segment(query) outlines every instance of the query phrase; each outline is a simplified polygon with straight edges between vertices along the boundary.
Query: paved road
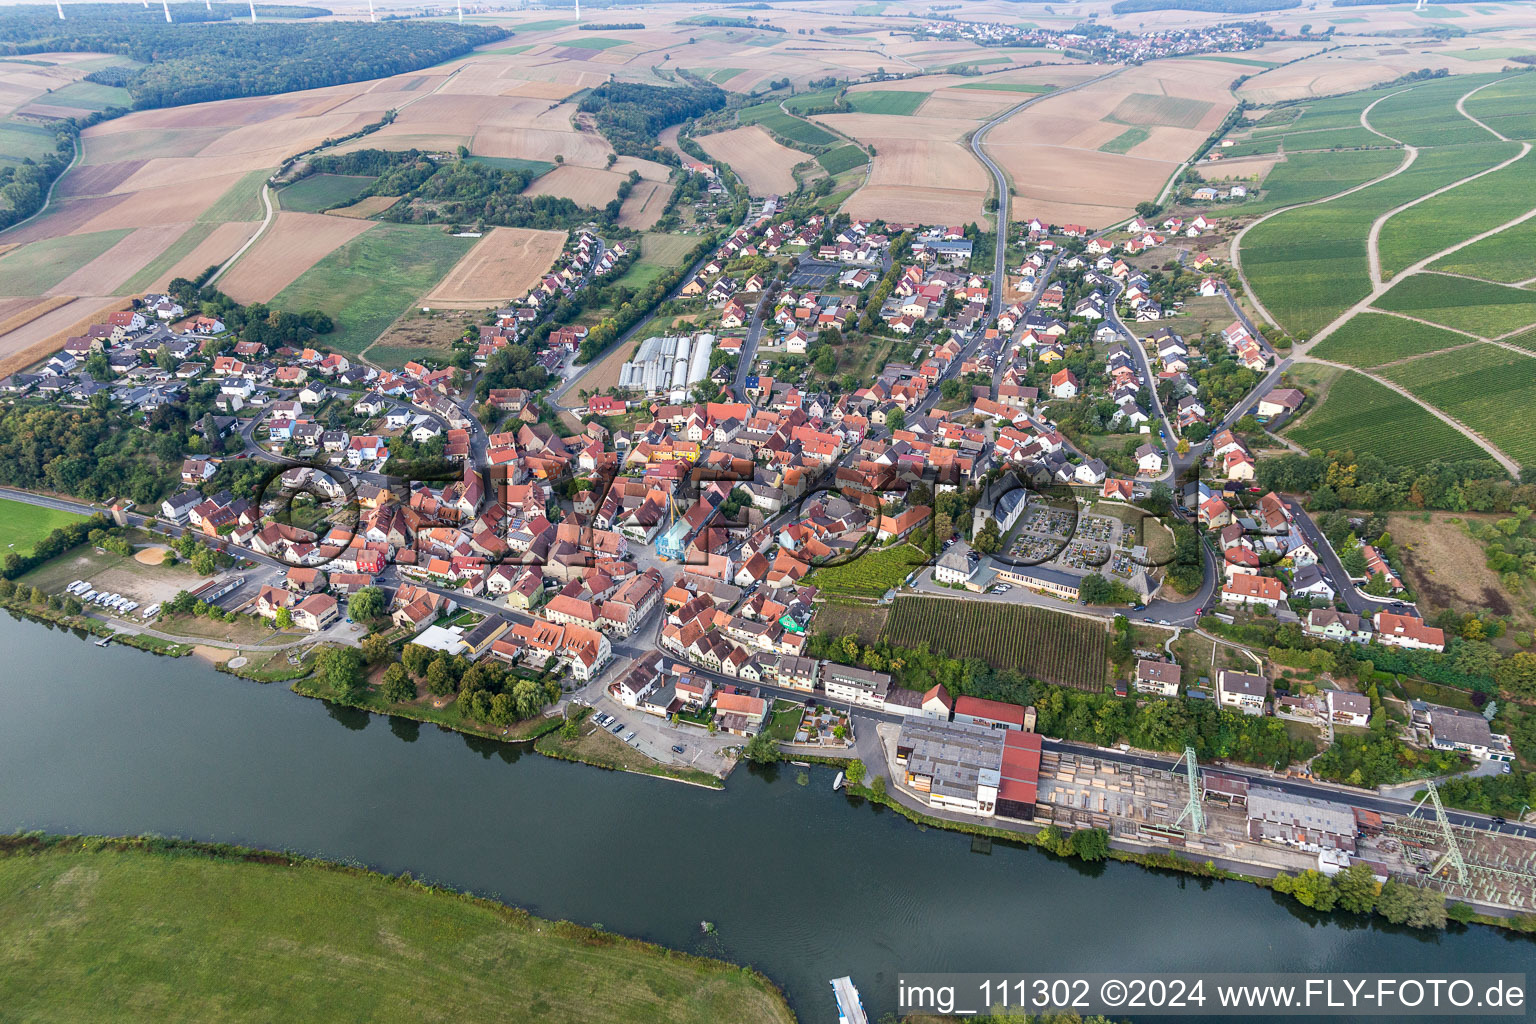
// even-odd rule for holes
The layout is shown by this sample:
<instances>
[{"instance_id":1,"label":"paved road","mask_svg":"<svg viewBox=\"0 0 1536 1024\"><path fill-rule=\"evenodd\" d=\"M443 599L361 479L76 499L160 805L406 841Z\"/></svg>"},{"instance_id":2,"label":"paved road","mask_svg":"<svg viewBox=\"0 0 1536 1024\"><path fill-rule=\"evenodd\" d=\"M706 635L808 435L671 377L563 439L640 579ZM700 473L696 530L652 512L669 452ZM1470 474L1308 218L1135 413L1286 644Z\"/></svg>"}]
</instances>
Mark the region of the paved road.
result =
<instances>
[{"instance_id":1,"label":"paved road","mask_svg":"<svg viewBox=\"0 0 1536 1024\"><path fill-rule=\"evenodd\" d=\"M1344 600L1352 612L1369 618L1382 609L1403 602L1390 598L1379 598L1364 594L1352 583L1349 575L1332 545L1323 535L1298 498L1292 495L1281 495L1283 501L1303 535L1317 552L1331 584Z\"/></svg>"}]
</instances>

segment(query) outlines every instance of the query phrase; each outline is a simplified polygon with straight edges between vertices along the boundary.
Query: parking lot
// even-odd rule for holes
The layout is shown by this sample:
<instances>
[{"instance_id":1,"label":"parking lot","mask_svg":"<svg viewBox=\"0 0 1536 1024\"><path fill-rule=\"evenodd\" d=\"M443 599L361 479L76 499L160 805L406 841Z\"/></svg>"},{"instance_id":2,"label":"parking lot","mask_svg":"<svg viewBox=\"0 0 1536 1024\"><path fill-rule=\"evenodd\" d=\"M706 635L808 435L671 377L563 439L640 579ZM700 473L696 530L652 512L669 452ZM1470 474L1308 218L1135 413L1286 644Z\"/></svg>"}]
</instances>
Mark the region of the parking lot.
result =
<instances>
[{"instance_id":1,"label":"parking lot","mask_svg":"<svg viewBox=\"0 0 1536 1024\"><path fill-rule=\"evenodd\" d=\"M607 715L610 720L601 720L597 723L645 755L658 762L690 767L721 776L735 761L724 752L729 748L738 748L746 742L741 738L724 732L710 734L705 728L684 724L673 725L669 720L626 707L605 693L591 702L594 717Z\"/></svg>"},{"instance_id":2,"label":"parking lot","mask_svg":"<svg viewBox=\"0 0 1536 1024\"><path fill-rule=\"evenodd\" d=\"M787 284L789 288L821 288L840 273L843 268L842 264L805 259L789 277Z\"/></svg>"}]
</instances>

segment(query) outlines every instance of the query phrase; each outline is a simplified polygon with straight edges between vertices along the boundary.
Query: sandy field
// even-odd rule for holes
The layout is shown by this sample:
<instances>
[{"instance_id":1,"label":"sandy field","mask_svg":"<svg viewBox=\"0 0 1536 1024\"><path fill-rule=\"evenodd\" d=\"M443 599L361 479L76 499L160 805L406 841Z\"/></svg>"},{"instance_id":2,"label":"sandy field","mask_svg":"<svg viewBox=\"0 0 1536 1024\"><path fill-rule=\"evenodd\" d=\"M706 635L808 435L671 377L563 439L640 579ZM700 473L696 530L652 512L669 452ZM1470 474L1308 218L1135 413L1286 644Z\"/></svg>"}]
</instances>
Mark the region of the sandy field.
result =
<instances>
[{"instance_id":1,"label":"sandy field","mask_svg":"<svg viewBox=\"0 0 1536 1024\"><path fill-rule=\"evenodd\" d=\"M900 138L925 141L957 141L974 128L971 122L930 118L919 115L904 116L894 115L849 113L817 116L811 119L846 135L865 141L880 139Z\"/></svg>"},{"instance_id":2,"label":"sandy field","mask_svg":"<svg viewBox=\"0 0 1536 1024\"><path fill-rule=\"evenodd\" d=\"M78 295L84 293L114 292L129 278L147 265L176 240L189 227L190 223L170 223L137 228L97 257L84 264L53 287L48 293L55 295Z\"/></svg>"},{"instance_id":3,"label":"sandy field","mask_svg":"<svg viewBox=\"0 0 1536 1024\"><path fill-rule=\"evenodd\" d=\"M868 181L844 203L843 210L856 217L896 217L929 223L960 224L972 221L990 223L982 208L990 187L989 175L969 151L957 143L900 139L878 139Z\"/></svg>"},{"instance_id":4,"label":"sandy field","mask_svg":"<svg viewBox=\"0 0 1536 1024\"><path fill-rule=\"evenodd\" d=\"M647 181L636 185L621 207L618 222L619 226L645 230L655 225L662 215L673 191L673 186L664 183Z\"/></svg>"},{"instance_id":5,"label":"sandy field","mask_svg":"<svg viewBox=\"0 0 1536 1024\"><path fill-rule=\"evenodd\" d=\"M1262 182L1277 163L1283 162L1277 154L1269 156L1248 157L1226 160L1220 160L1213 163L1203 161L1199 166L1202 177L1208 181L1221 181L1225 180Z\"/></svg>"},{"instance_id":6,"label":"sandy field","mask_svg":"<svg viewBox=\"0 0 1536 1024\"><path fill-rule=\"evenodd\" d=\"M1446 68L1453 74L1495 71L1503 64L1500 60L1476 61L1465 60L1418 45L1378 45L1322 54L1256 75L1240 87L1239 95L1251 103L1263 104L1315 96L1324 96L1367 88L1417 70ZM1497 47L1498 40L1485 38L1474 42L1469 40L1463 45L1454 40L1448 45L1459 50L1474 46Z\"/></svg>"},{"instance_id":7,"label":"sandy field","mask_svg":"<svg viewBox=\"0 0 1536 1024\"><path fill-rule=\"evenodd\" d=\"M122 228L135 228L194 220L222 197L242 179L243 171L214 177L192 178L180 183L169 183L153 188L127 193L117 202L69 233L75 234Z\"/></svg>"},{"instance_id":8,"label":"sandy field","mask_svg":"<svg viewBox=\"0 0 1536 1024\"><path fill-rule=\"evenodd\" d=\"M784 195L794 191L795 181L791 170L796 164L813 159L809 154L780 145L762 126L751 125L699 137L698 144L712 157L728 164L748 187L754 196Z\"/></svg>"},{"instance_id":9,"label":"sandy field","mask_svg":"<svg viewBox=\"0 0 1536 1024\"><path fill-rule=\"evenodd\" d=\"M134 560L145 565L159 565L163 563L170 549L164 546L155 545L141 548L134 552Z\"/></svg>"},{"instance_id":10,"label":"sandy field","mask_svg":"<svg viewBox=\"0 0 1536 1024\"><path fill-rule=\"evenodd\" d=\"M260 226L260 222L226 222L215 227L212 232L191 251L151 285L152 290L162 290L177 277L193 278L208 267L224 263L251 237Z\"/></svg>"},{"instance_id":11,"label":"sandy field","mask_svg":"<svg viewBox=\"0 0 1536 1024\"><path fill-rule=\"evenodd\" d=\"M219 288L236 300L244 303L269 301L290 283L339 246L372 227L374 222L329 217L325 215L283 211L278 213L268 230L219 281Z\"/></svg>"},{"instance_id":12,"label":"sandy field","mask_svg":"<svg viewBox=\"0 0 1536 1024\"><path fill-rule=\"evenodd\" d=\"M565 231L543 231L497 226L479 240L423 300L424 305L463 308L476 308L494 306L521 296L547 272L560 252L567 236Z\"/></svg>"},{"instance_id":13,"label":"sandy field","mask_svg":"<svg viewBox=\"0 0 1536 1024\"><path fill-rule=\"evenodd\" d=\"M325 215L356 219L367 219L392 207L402 197L394 196L367 196L348 206L327 211Z\"/></svg>"},{"instance_id":14,"label":"sandy field","mask_svg":"<svg viewBox=\"0 0 1536 1024\"><path fill-rule=\"evenodd\" d=\"M0 376L5 376L41 361L59 349L68 338L82 333L110 310L122 308L124 300L120 298L81 297L0 336Z\"/></svg>"},{"instance_id":15,"label":"sandy field","mask_svg":"<svg viewBox=\"0 0 1536 1024\"><path fill-rule=\"evenodd\" d=\"M583 205L602 206L616 197L619 186L625 179L627 175L591 167L578 166L567 163L539 177L523 194L532 196L549 195L565 197Z\"/></svg>"}]
</instances>

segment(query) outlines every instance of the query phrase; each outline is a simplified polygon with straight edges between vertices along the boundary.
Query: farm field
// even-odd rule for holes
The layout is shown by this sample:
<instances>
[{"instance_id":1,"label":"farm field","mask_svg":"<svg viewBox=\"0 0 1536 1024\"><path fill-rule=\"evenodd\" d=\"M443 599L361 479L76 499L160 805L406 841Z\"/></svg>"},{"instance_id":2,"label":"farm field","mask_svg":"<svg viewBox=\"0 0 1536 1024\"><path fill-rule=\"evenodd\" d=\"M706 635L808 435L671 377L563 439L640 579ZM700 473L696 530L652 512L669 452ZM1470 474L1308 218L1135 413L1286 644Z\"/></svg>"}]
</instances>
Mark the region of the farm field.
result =
<instances>
[{"instance_id":1,"label":"farm field","mask_svg":"<svg viewBox=\"0 0 1536 1024\"><path fill-rule=\"evenodd\" d=\"M926 644L928 650L954 658L980 657L995 668L1012 668L1035 679L1096 693L1106 684L1108 634L1101 622L1065 613L1006 603L903 595L895 601L881 637L891 644L911 648Z\"/></svg>"},{"instance_id":2,"label":"farm field","mask_svg":"<svg viewBox=\"0 0 1536 1024\"><path fill-rule=\"evenodd\" d=\"M926 92L895 90L871 90L867 91L849 90L844 97L855 112L875 114L909 116L916 113L918 109L932 93Z\"/></svg>"},{"instance_id":3,"label":"farm field","mask_svg":"<svg viewBox=\"0 0 1536 1024\"><path fill-rule=\"evenodd\" d=\"M1123 154L1146 140L1150 137L1150 131L1144 128L1134 127L1129 129L1098 147L1099 152Z\"/></svg>"},{"instance_id":4,"label":"farm field","mask_svg":"<svg viewBox=\"0 0 1536 1024\"><path fill-rule=\"evenodd\" d=\"M263 236L216 282L220 289L239 302L267 302L339 246L374 227L370 222L327 217L319 213L279 212Z\"/></svg>"},{"instance_id":5,"label":"farm field","mask_svg":"<svg viewBox=\"0 0 1536 1024\"><path fill-rule=\"evenodd\" d=\"M1380 308L1419 317L1432 322L1485 337L1494 338L1536 324L1536 291L1433 273L1421 273L1405 278L1376 300L1375 305Z\"/></svg>"},{"instance_id":6,"label":"farm field","mask_svg":"<svg viewBox=\"0 0 1536 1024\"><path fill-rule=\"evenodd\" d=\"M1383 278L1390 278L1419 260L1508 222L1536 208L1536 149L1515 162L1401 212L1386 221L1379 234L1379 249Z\"/></svg>"},{"instance_id":7,"label":"farm field","mask_svg":"<svg viewBox=\"0 0 1536 1024\"><path fill-rule=\"evenodd\" d=\"M648 286L667 270L680 264L698 240L684 235L671 235L663 233L646 233L640 240L639 257L616 283L631 288L640 289Z\"/></svg>"},{"instance_id":8,"label":"farm field","mask_svg":"<svg viewBox=\"0 0 1536 1024\"><path fill-rule=\"evenodd\" d=\"M1493 129L1510 138L1529 141L1536 140L1536 84L1527 75L1514 75L1503 81L1487 86L1466 100L1464 106L1471 115L1485 122Z\"/></svg>"},{"instance_id":9,"label":"farm field","mask_svg":"<svg viewBox=\"0 0 1536 1024\"><path fill-rule=\"evenodd\" d=\"M622 205L617 222L619 226L643 230L653 227L663 214L674 187L666 183L641 180L633 189Z\"/></svg>"},{"instance_id":10,"label":"farm field","mask_svg":"<svg viewBox=\"0 0 1536 1024\"><path fill-rule=\"evenodd\" d=\"M291 310L320 309L334 317L337 329L325 339L327 347L352 355L361 354L413 302L433 287L468 250L474 240L450 236L437 227L380 223L338 247L277 294L272 305Z\"/></svg>"},{"instance_id":11,"label":"farm field","mask_svg":"<svg viewBox=\"0 0 1536 1024\"><path fill-rule=\"evenodd\" d=\"M740 109L738 119L741 125L760 125L775 135L797 143L814 146L824 146L837 142L837 137L815 124L784 113L774 101Z\"/></svg>"},{"instance_id":12,"label":"farm field","mask_svg":"<svg viewBox=\"0 0 1536 1024\"><path fill-rule=\"evenodd\" d=\"M1403 154L1400 149L1375 149L1357 151L1289 154L1264 177L1261 195L1232 208L1234 213L1257 214L1284 207L1318 200L1356 186L1390 172L1402 162ZM1224 165L1205 172L1207 177L1223 173Z\"/></svg>"},{"instance_id":13,"label":"farm field","mask_svg":"<svg viewBox=\"0 0 1536 1024\"><path fill-rule=\"evenodd\" d=\"M1432 462L1486 459L1488 454L1469 439L1401 395L1355 371L1344 371L1332 384L1323 402L1282 433L1305 448L1332 451L1369 452L1392 464L1422 466Z\"/></svg>"},{"instance_id":14,"label":"farm field","mask_svg":"<svg viewBox=\"0 0 1536 1024\"><path fill-rule=\"evenodd\" d=\"M1497 75L1463 75L1434 80L1399 93L1390 94L1372 109L1368 119L1377 130L1406 144L1421 147L1437 147L1493 141L1495 137L1488 131L1455 111L1455 105L1461 97L1479 85L1497 81Z\"/></svg>"},{"instance_id":15,"label":"farm field","mask_svg":"<svg viewBox=\"0 0 1536 1024\"><path fill-rule=\"evenodd\" d=\"M358 175L312 174L279 190L276 197L282 209L297 212L320 213L332 207L351 202L376 179L368 176Z\"/></svg>"},{"instance_id":16,"label":"farm field","mask_svg":"<svg viewBox=\"0 0 1536 1024\"><path fill-rule=\"evenodd\" d=\"M618 189L627 176L618 172L596 168L566 164L560 166L536 179L522 194L532 196L548 195L568 198L581 205L601 207L617 196Z\"/></svg>"},{"instance_id":17,"label":"farm field","mask_svg":"<svg viewBox=\"0 0 1536 1024\"><path fill-rule=\"evenodd\" d=\"M1044 84L1009 82L972 82L958 85L953 88L976 90L1011 92L1030 94L1042 94L1054 91L1055 87L1050 85Z\"/></svg>"},{"instance_id":18,"label":"farm field","mask_svg":"<svg viewBox=\"0 0 1536 1024\"><path fill-rule=\"evenodd\" d=\"M0 293L22 296L32 296L45 294L84 265L97 258L130 234L130 229L118 229L41 239L0 256Z\"/></svg>"},{"instance_id":19,"label":"farm field","mask_svg":"<svg viewBox=\"0 0 1536 1024\"><path fill-rule=\"evenodd\" d=\"M1317 345L1311 354L1320 359L1362 367L1368 367L1468 344L1473 340L1464 335L1414 321L1379 313L1366 312L1356 315Z\"/></svg>"},{"instance_id":20,"label":"farm field","mask_svg":"<svg viewBox=\"0 0 1536 1024\"><path fill-rule=\"evenodd\" d=\"M572 924L544 920L498 903L349 867L267 853L126 840L68 840L10 849L0 861L0 919L7 921L7 942L0 954L0 999L17 1016L35 1020L146 1019L173 988L179 1013L196 1020L287 1019L327 1024L358 1019L399 1020L416 1017L424 1004L460 1019L507 1020L509 991L533 1006L560 1008L546 1019L621 1024L665 1018L683 1024L729 1020L752 1024L788 1024L794 1016L770 983L734 965L707 960ZM473 966L496 962L494 972Z\"/></svg>"},{"instance_id":21,"label":"farm field","mask_svg":"<svg viewBox=\"0 0 1536 1024\"><path fill-rule=\"evenodd\" d=\"M837 174L855 167L861 166L869 162L869 157L862 149L853 145L846 145L821 154L816 158L819 164L830 174Z\"/></svg>"},{"instance_id":22,"label":"farm field","mask_svg":"<svg viewBox=\"0 0 1536 1024\"><path fill-rule=\"evenodd\" d=\"M402 197L392 196L366 196L347 206L328 210L326 215L353 219L368 219L392 207Z\"/></svg>"},{"instance_id":23,"label":"farm field","mask_svg":"<svg viewBox=\"0 0 1536 1024\"><path fill-rule=\"evenodd\" d=\"M1383 369L1382 374L1481 434L1521 465L1536 465L1536 433L1524 416L1516 414L1514 410L1528 406L1531 396L1536 394L1536 356L1524 356L1498 347L1479 343L1459 351L1427 356Z\"/></svg>"},{"instance_id":24,"label":"farm field","mask_svg":"<svg viewBox=\"0 0 1536 1024\"><path fill-rule=\"evenodd\" d=\"M1536 217L1451 253L1431 264L1429 269L1482 278L1508 284L1521 284L1536 278Z\"/></svg>"},{"instance_id":25,"label":"farm field","mask_svg":"<svg viewBox=\"0 0 1536 1024\"><path fill-rule=\"evenodd\" d=\"M74 513L46 508L28 503L0 498L0 560L5 554L14 553L24 556L29 555L35 545L46 537L54 530L82 518Z\"/></svg>"},{"instance_id":26,"label":"farm field","mask_svg":"<svg viewBox=\"0 0 1536 1024\"><path fill-rule=\"evenodd\" d=\"M1367 258L1367 237L1371 223L1383 213L1407 201L1493 165L1517 151L1513 144L1434 147L1423 151L1407 170L1352 194L1320 204L1280 213L1250 230L1242 242L1242 265L1257 295L1283 328L1294 334L1317 331L1371 291Z\"/></svg>"},{"instance_id":27,"label":"farm field","mask_svg":"<svg viewBox=\"0 0 1536 1024\"><path fill-rule=\"evenodd\" d=\"M791 168L810 159L809 154L780 145L762 126L754 124L696 137L695 141L710 157L728 164L754 196L784 195L793 191L796 184Z\"/></svg>"},{"instance_id":28,"label":"farm field","mask_svg":"<svg viewBox=\"0 0 1536 1024\"><path fill-rule=\"evenodd\" d=\"M565 231L543 231L519 228L495 227L486 234L422 300L425 305L464 308L479 308L499 305L521 297L547 272L560 252L567 236Z\"/></svg>"}]
</instances>

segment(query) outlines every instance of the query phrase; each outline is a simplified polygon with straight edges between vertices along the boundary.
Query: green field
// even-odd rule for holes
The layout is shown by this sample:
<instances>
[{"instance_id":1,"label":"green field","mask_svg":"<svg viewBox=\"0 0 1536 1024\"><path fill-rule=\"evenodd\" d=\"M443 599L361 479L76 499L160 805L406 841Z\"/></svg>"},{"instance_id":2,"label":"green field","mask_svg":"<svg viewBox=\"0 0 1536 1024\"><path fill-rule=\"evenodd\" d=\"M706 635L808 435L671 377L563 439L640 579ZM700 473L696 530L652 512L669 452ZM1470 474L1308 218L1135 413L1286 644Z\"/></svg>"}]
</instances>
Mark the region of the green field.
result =
<instances>
[{"instance_id":1,"label":"green field","mask_svg":"<svg viewBox=\"0 0 1536 1024\"><path fill-rule=\"evenodd\" d=\"M1464 106L1467 111L1507 137L1524 140L1536 140L1536 80L1528 74L1513 75L1507 80L1488 86L1466 100Z\"/></svg>"},{"instance_id":2,"label":"green field","mask_svg":"<svg viewBox=\"0 0 1536 1024\"><path fill-rule=\"evenodd\" d=\"M355 868L226 847L215 850L166 840L12 839L0 861L0 917L6 938L0 946L0 999L8 1019L39 1021L281 1021L328 1022L425 1020L538 1021L554 1024L626 1024L640 1022L787 1024L794 1018L773 986L748 970L569 923L544 920L501 904Z\"/></svg>"},{"instance_id":3,"label":"green field","mask_svg":"<svg viewBox=\"0 0 1536 1024\"><path fill-rule=\"evenodd\" d=\"M787 98L783 101L784 107L795 113L802 113L806 110L831 105L841 91L841 87L833 87L810 92L798 94Z\"/></svg>"},{"instance_id":4,"label":"green field","mask_svg":"<svg viewBox=\"0 0 1536 1024\"><path fill-rule=\"evenodd\" d=\"M1361 313L1350 319L1312 351L1316 358L1361 367L1368 367L1466 344L1473 340L1463 335L1425 324L1380 313Z\"/></svg>"},{"instance_id":5,"label":"green field","mask_svg":"<svg viewBox=\"0 0 1536 1024\"><path fill-rule=\"evenodd\" d=\"M870 548L847 563L815 569L803 579L804 585L817 587L827 594L867 597L879 597L902 582L907 575L920 569L931 561L924 551L902 542L886 548Z\"/></svg>"},{"instance_id":6,"label":"green field","mask_svg":"<svg viewBox=\"0 0 1536 1024\"><path fill-rule=\"evenodd\" d=\"M334 250L276 296L271 306L291 310L322 309L336 320L336 331L323 339L328 348L354 355L362 352L404 311L428 292L469 249L475 240L452 237L436 226L381 223Z\"/></svg>"},{"instance_id":7,"label":"green field","mask_svg":"<svg viewBox=\"0 0 1536 1024\"><path fill-rule=\"evenodd\" d=\"M1374 107L1369 117L1371 124L1379 131L1406 144L1423 147L1494 141L1492 134L1456 111L1456 102L1467 92L1479 85L1494 81L1496 76L1480 75L1469 76L1457 75L1424 83L1398 94L1390 95Z\"/></svg>"},{"instance_id":8,"label":"green field","mask_svg":"<svg viewBox=\"0 0 1536 1024\"><path fill-rule=\"evenodd\" d=\"M81 80L67 85L38 98L35 102L46 105L70 107L92 111L102 111L112 107L129 108L132 102L129 91L125 88L102 85Z\"/></svg>"},{"instance_id":9,"label":"green field","mask_svg":"<svg viewBox=\"0 0 1536 1024\"><path fill-rule=\"evenodd\" d=\"M261 221L265 215L265 206L262 200L262 186L276 169L258 169L248 173L237 182L218 200L195 219L216 224L232 221Z\"/></svg>"},{"instance_id":10,"label":"green field","mask_svg":"<svg viewBox=\"0 0 1536 1024\"><path fill-rule=\"evenodd\" d=\"M1514 144L1498 143L1434 148L1421 151L1416 161L1405 171L1352 194L1322 204L1284 212L1257 226L1245 236L1242 247L1244 270L1262 302L1285 329L1294 334L1309 333L1323 327L1371 291L1366 251L1370 223L1388 210L1507 158L1519 149Z\"/></svg>"},{"instance_id":11,"label":"green field","mask_svg":"<svg viewBox=\"0 0 1536 1024\"><path fill-rule=\"evenodd\" d=\"M42 295L84 265L102 254L130 233L131 229L116 229L77 235L63 235L31 242L0 257L0 292L7 295L30 296Z\"/></svg>"},{"instance_id":12,"label":"green field","mask_svg":"<svg viewBox=\"0 0 1536 1024\"><path fill-rule=\"evenodd\" d=\"M1454 188L1395 215L1384 223L1379 236L1379 252L1383 277L1388 279L1418 261L1514 219L1536 207L1536 152L1532 152L1506 167ZM1536 267L1536 259L1530 259L1527 264ZM1535 268L1525 277L1536 276Z\"/></svg>"},{"instance_id":13,"label":"green field","mask_svg":"<svg viewBox=\"0 0 1536 1024\"><path fill-rule=\"evenodd\" d=\"M1521 465L1536 465L1536 432L1525 417L1515 412L1530 408L1531 397L1536 394L1536 357L1521 355L1496 346L1477 344L1470 348L1424 357L1384 369L1382 374L1484 436Z\"/></svg>"},{"instance_id":14,"label":"green field","mask_svg":"<svg viewBox=\"0 0 1536 1024\"><path fill-rule=\"evenodd\" d=\"M145 291L157 280L173 268L211 234L217 226L213 222L199 221L192 224L163 252L119 287L122 292L129 293Z\"/></svg>"},{"instance_id":15,"label":"green field","mask_svg":"<svg viewBox=\"0 0 1536 1024\"><path fill-rule=\"evenodd\" d=\"M1536 329L1503 339L1504 343L1517 346L1531 351L1536 352Z\"/></svg>"},{"instance_id":16,"label":"green field","mask_svg":"<svg viewBox=\"0 0 1536 1024\"><path fill-rule=\"evenodd\" d=\"M1536 323L1536 291L1431 273L1409 275L1374 302L1380 308L1415 316L1449 327L1492 338L1513 332Z\"/></svg>"},{"instance_id":17,"label":"green field","mask_svg":"<svg viewBox=\"0 0 1536 1024\"><path fill-rule=\"evenodd\" d=\"M662 233L650 233L641 237L639 257L616 283L638 290L647 287L669 269L678 266L697 243L699 239L681 235L670 235Z\"/></svg>"},{"instance_id":18,"label":"green field","mask_svg":"<svg viewBox=\"0 0 1536 1024\"><path fill-rule=\"evenodd\" d=\"M1222 62L1272 69L1280 66L1280 62L1241 57L1234 54L1218 54L1216 55L1204 55L1193 58L1198 60Z\"/></svg>"},{"instance_id":19,"label":"green field","mask_svg":"<svg viewBox=\"0 0 1536 1024\"><path fill-rule=\"evenodd\" d=\"M743 72L748 69L742 68L723 68L714 71L708 76L710 81L716 84L722 84L730 79Z\"/></svg>"},{"instance_id":20,"label":"green field","mask_svg":"<svg viewBox=\"0 0 1536 1024\"><path fill-rule=\"evenodd\" d=\"M927 92L894 90L879 90L877 91L848 92L845 97L853 110L861 113L895 115L905 116L914 114L931 93Z\"/></svg>"},{"instance_id":21,"label":"green field","mask_svg":"<svg viewBox=\"0 0 1536 1024\"><path fill-rule=\"evenodd\" d=\"M472 156L468 159L474 163L482 164L502 170L519 171L529 171L536 177L545 174L556 166L553 162L518 158L478 156Z\"/></svg>"},{"instance_id":22,"label":"green field","mask_svg":"<svg viewBox=\"0 0 1536 1024\"><path fill-rule=\"evenodd\" d=\"M956 659L982 658L995 668L1012 668L1035 679L1092 692L1102 691L1106 679L1108 634L1102 622L1070 614L1010 603L903 595L895 601L881 638L895 645L912 649L926 643L928 650Z\"/></svg>"},{"instance_id":23,"label":"green field","mask_svg":"<svg viewBox=\"0 0 1536 1024\"><path fill-rule=\"evenodd\" d=\"M624 45L629 41L604 37L588 38L583 38L564 40L555 45L570 48L604 50Z\"/></svg>"},{"instance_id":24,"label":"green field","mask_svg":"<svg viewBox=\"0 0 1536 1024\"><path fill-rule=\"evenodd\" d=\"M53 152L56 147L55 133L39 125L17 120L0 121L0 165L20 163L24 159L39 160Z\"/></svg>"},{"instance_id":25,"label":"green field","mask_svg":"<svg viewBox=\"0 0 1536 1024\"><path fill-rule=\"evenodd\" d=\"M1194 129L1213 105L1211 102L1167 95L1133 93L1126 96L1104 120L1109 122L1141 127L1152 125Z\"/></svg>"},{"instance_id":26,"label":"green field","mask_svg":"<svg viewBox=\"0 0 1536 1024\"><path fill-rule=\"evenodd\" d=\"M845 145L818 155L817 160L828 173L835 174L866 164L869 159L864 150L855 145Z\"/></svg>"},{"instance_id":27,"label":"green field","mask_svg":"<svg viewBox=\"0 0 1536 1024\"><path fill-rule=\"evenodd\" d=\"M1362 151L1288 154L1286 159L1273 167L1262 183L1263 194L1234 209L1243 214L1257 213L1321 199L1356 186L1389 172L1403 161L1402 151L1393 149Z\"/></svg>"},{"instance_id":28,"label":"green field","mask_svg":"<svg viewBox=\"0 0 1536 1024\"><path fill-rule=\"evenodd\" d=\"M355 199L376 180L373 176L359 175L312 174L277 191L277 198L283 210L312 213L320 213L337 206L346 205Z\"/></svg>"},{"instance_id":29,"label":"green field","mask_svg":"<svg viewBox=\"0 0 1536 1024\"><path fill-rule=\"evenodd\" d=\"M1149 129L1132 127L1127 129L1119 135L1098 147L1099 151L1120 154L1126 153L1135 146L1145 141L1150 137Z\"/></svg>"},{"instance_id":30,"label":"green field","mask_svg":"<svg viewBox=\"0 0 1536 1024\"><path fill-rule=\"evenodd\" d=\"M1445 256L1431 265L1431 269L1484 278L1495 281L1512 284L1528 281L1536 277L1536 261L1531 254L1536 253L1536 217Z\"/></svg>"},{"instance_id":31,"label":"green field","mask_svg":"<svg viewBox=\"0 0 1536 1024\"><path fill-rule=\"evenodd\" d=\"M1530 51L1523 48L1490 46L1474 49L1451 50L1441 51L1442 55L1470 61L1495 60L1505 60L1515 57L1529 55Z\"/></svg>"},{"instance_id":32,"label":"green field","mask_svg":"<svg viewBox=\"0 0 1536 1024\"><path fill-rule=\"evenodd\" d=\"M529 22L521 24L514 24L510 26L515 32L534 32L549 31L574 25L579 23L574 19L560 19L556 18Z\"/></svg>"},{"instance_id":33,"label":"green field","mask_svg":"<svg viewBox=\"0 0 1536 1024\"><path fill-rule=\"evenodd\" d=\"M57 529L83 517L74 513L46 508L24 502L0 498L0 559L12 552L24 556L30 554L35 544Z\"/></svg>"},{"instance_id":34,"label":"green field","mask_svg":"<svg viewBox=\"0 0 1536 1024\"><path fill-rule=\"evenodd\" d=\"M484 50L480 50L474 51L478 54L493 55L517 55L532 49L535 44L521 44L513 46Z\"/></svg>"},{"instance_id":35,"label":"green field","mask_svg":"<svg viewBox=\"0 0 1536 1024\"><path fill-rule=\"evenodd\" d=\"M1406 398L1355 371L1344 371L1332 384L1322 404L1283 432L1293 441L1309 449L1374 454L1392 464L1419 466L1438 461L1485 459L1488 454L1469 439Z\"/></svg>"},{"instance_id":36,"label":"green field","mask_svg":"<svg viewBox=\"0 0 1536 1024\"><path fill-rule=\"evenodd\" d=\"M960 89L1014 92L1032 94L1042 94L1054 91L1055 85L1024 83L990 83L984 81L960 84L954 87Z\"/></svg>"},{"instance_id":37,"label":"green field","mask_svg":"<svg viewBox=\"0 0 1536 1024\"><path fill-rule=\"evenodd\" d=\"M759 124L774 134L798 143L815 146L826 146L838 141L838 137L811 123L783 112L775 102L767 102L743 108L738 112L739 122L744 125Z\"/></svg>"}]
</instances>

